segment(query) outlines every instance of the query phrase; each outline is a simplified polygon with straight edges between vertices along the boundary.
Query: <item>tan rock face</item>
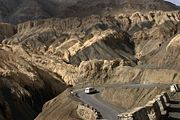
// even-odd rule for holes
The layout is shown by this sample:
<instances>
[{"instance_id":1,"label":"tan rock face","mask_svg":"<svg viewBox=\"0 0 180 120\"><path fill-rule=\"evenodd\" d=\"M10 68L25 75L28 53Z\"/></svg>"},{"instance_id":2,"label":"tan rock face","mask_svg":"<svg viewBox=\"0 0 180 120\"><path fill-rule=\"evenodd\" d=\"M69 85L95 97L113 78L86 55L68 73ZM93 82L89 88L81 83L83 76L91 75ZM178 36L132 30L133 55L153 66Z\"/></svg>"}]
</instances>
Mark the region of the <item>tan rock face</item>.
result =
<instances>
[{"instance_id":1,"label":"tan rock face","mask_svg":"<svg viewBox=\"0 0 180 120\"><path fill-rule=\"evenodd\" d=\"M78 72L78 76L79 78L77 79L81 80L78 82L81 83L81 82L85 84L89 82L92 83L98 84L102 84L106 82L111 82L106 80L112 79L109 77L113 74L113 70L117 67L122 66L126 66L131 64L127 62L129 61L124 61L120 59L116 59L118 60L93 60L85 62L85 61L80 64Z\"/></svg>"},{"instance_id":2,"label":"tan rock face","mask_svg":"<svg viewBox=\"0 0 180 120\"><path fill-rule=\"evenodd\" d=\"M152 88L134 88L118 88L112 87L114 88L108 88L108 87L104 89L101 94L102 99L103 99L116 106L118 106L125 109L126 110L128 110L136 107L143 106L149 101L154 99L157 94L160 94L163 90L164 89Z\"/></svg>"},{"instance_id":3,"label":"tan rock face","mask_svg":"<svg viewBox=\"0 0 180 120\"><path fill-rule=\"evenodd\" d=\"M70 58L70 63L74 64L78 64L82 61L85 61L93 59L111 59L109 60L116 59L121 59L128 60L135 64L136 59L134 58L133 54L133 50L129 48L132 48L133 46L133 42L132 44L128 37L125 33L118 32L110 29L102 32L100 34L96 34L90 39L83 44L80 48L74 55L70 53L72 55ZM100 51L102 52L99 52ZM90 54L87 54L88 53Z\"/></svg>"},{"instance_id":4,"label":"tan rock face","mask_svg":"<svg viewBox=\"0 0 180 120\"><path fill-rule=\"evenodd\" d=\"M167 46L166 50L168 51L168 50L172 48L173 50L173 48L177 49L175 48L179 49L180 47L180 34L177 35L171 40Z\"/></svg>"},{"instance_id":5,"label":"tan rock face","mask_svg":"<svg viewBox=\"0 0 180 120\"><path fill-rule=\"evenodd\" d=\"M60 119L69 120L67 119L72 120L70 119L75 120L80 120L80 116L79 118L76 112L79 102L73 101L69 94L70 92L67 90L65 91L61 94L56 97L50 101L48 101L45 105L44 103L43 110L35 119L36 120L46 120L53 119L57 120Z\"/></svg>"},{"instance_id":6,"label":"tan rock face","mask_svg":"<svg viewBox=\"0 0 180 120\"><path fill-rule=\"evenodd\" d=\"M166 83L168 84L175 83L179 83L178 79L180 79L179 72L179 70L167 69L146 68L146 69L138 67L130 67L126 65L130 65L128 63L122 64L121 65L121 61L117 60L118 61L104 61L92 60L94 61L82 62L79 67L78 76L80 81L79 82L85 85L85 84L90 83L100 84L101 83L114 84L118 83L122 84L127 83L132 83L132 82L144 84L151 84L155 83L160 84Z\"/></svg>"},{"instance_id":7,"label":"tan rock face","mask_svg":"<svg viewBox=\"0 0 180 120\"><path fill-rule=\"evenodd\" d=\"M66 89L66 85L64 84L62 79L57 77L54 73L50 72L45 68L39 67L41 66L36 66L33 62L28 60L30 57L23 49L17 46L9 46L3 45L0 49L0 99L0 103L2 107L0 107L0 111L2 111L1 118L6 120L9 119L26 119L30 120L34 119L36 115L40 112L42 106L45 102L59 93L60 93ZM17 113L18 115L15 114Z\"/></svg>"},{"instance_id":8,"label":"tan rock face","mask_svg":"<svg viewBox=\"0 0 180 120\"><path fill-rule=\"evenodd\" d=\"M179 47L173 47L168 51L166 47L170 45L167 45L172 43L169 41L173 41L175 40L171 40L179 30L179 11L169 12L156 11L156 12L143 13L137 12L131 15L126 15L120 14L117 18L121 25L124 30L128 30L128 33L131 34L135 44L135 51L136 57L141 61L138 63L143 63L150 67L168 67L175 68L173 67L179 68ZM122 22L125 20L123 19L127 19L126 22ZM177 36L175 39L177 39L178 35ZM127 22L128 19L129 22Z\"/></svg>"},{"instance_id":9,"label":"tan rock face","mask_svg":"<svg viewBox=\"0 0 180 120\"><path fill-rule=\"evenodd\" d=\"M177 27L179 20L179 15L178 11L174 12L169 12L155 11L157 12L152 12L141 14L143 13L138 12L128 16L127 15L125 16L122 14L120 14L117 18L120 22L121 25L122 23L122 27L124 30L128 30L129 33L132 34L132 38L134 39L136 54L137 58L148 55L149 54L158 50L160 46L163 46L163 44L167 43L167 39L169 39L176 33L178 28ZM124 20L124 19L127 19L125 23Z\"/></svg>"}]
</instances>

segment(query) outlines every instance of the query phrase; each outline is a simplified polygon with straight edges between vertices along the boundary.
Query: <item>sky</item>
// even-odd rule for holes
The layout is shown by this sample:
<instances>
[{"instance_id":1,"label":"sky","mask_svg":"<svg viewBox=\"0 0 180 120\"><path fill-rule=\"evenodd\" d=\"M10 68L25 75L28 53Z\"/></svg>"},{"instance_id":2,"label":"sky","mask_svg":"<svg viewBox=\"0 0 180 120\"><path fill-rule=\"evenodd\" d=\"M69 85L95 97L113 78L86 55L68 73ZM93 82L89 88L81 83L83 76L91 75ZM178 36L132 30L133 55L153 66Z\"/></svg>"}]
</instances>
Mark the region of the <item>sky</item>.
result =
<instances>
[{"instance_id":1,"label":"sky","mask_svg":"<svg viewBox=\"0 0 180 120\"><path fill-rule=\"evenodd\" d=\"M164 1L168 1L180 6L180 0L166 0Z\"/></svg>"}]
</instances>

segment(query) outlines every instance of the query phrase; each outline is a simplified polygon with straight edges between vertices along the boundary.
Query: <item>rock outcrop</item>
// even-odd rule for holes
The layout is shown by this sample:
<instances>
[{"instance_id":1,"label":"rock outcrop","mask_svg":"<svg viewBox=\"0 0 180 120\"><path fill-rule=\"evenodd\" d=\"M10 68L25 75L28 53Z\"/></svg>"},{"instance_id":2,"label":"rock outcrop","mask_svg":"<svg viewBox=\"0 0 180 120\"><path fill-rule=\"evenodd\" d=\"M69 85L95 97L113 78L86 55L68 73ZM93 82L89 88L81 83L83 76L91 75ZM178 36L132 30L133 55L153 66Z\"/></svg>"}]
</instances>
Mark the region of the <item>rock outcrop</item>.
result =
<instances>
[{"instance_id":1,"label":"rock outcrop","mask_svg":"<svg viewBox=\"0 0 180 120\"><path fill-rule=\"evenodd\" d=\"M19 47L15 47L14 45L12 49L11 46L1 46L0 51L0 106L0 110L2 114L1 115L2 120L15 120L24 119L31 120L35 118L37 114L41 111L42 107L43 104L48 100L52 98L63 91L67 88L66 85L61 78L58 78L54 73L50 72L46 69L39 66L37 66L33 63L29 61L22 57L31 57L24 50Z\"/></svg>"},{"instance_id":2,"label":"rock outcrop","mask_svg":"<svg viewBox=\"0 0 180 120\"><path fill-rule=\"evenodd\" d=\"M144 64L149 67L153 68L154 67L170 67L174 68L174 67L178 68L179 67L178 62L179 51L172 53L171 51L167 51L166 47L174 36L178 33L179 33L179 20L180 22L179 15L179 11L170 12L156 11L157 12L150 11L152 12L145 13L137 12L131 15L120 14L117 18L117 19L120 23L122 29L126 31L131 35L133 40L135 44L135 50L136 58L140 60L139 64Z\"/></svg>"},{"instance_id":3,"label":"rock outcrop","mask_svg":"<svg viewBox=\"0 0 180 120\"><path fill-rule=\"evenodd\" d=\"M81 103L77 101L74 101L69 93L71 93L67 90L65 91L64 92L53 99L45 103L43 107L43 111L34 119L37 120L47 120L51 119L58 120L62 119L65 120L80 120L80 118L77 113L76 110L77 112L78 105Z\"/></svg>"}]
</instances>

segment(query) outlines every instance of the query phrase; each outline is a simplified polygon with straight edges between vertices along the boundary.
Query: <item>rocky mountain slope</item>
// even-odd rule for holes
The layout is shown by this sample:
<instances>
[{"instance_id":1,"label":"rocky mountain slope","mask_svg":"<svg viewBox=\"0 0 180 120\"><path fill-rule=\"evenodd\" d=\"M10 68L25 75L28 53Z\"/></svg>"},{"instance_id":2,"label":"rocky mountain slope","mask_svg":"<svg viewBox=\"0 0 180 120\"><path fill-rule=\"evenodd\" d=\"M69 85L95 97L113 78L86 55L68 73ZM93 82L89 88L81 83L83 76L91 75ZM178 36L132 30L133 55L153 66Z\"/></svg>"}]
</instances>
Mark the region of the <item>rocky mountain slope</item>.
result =
<instances>
[{"instance_id":1,"label":"rocky mountain slope","mask_svg":"<svg viewBox=\"0 0 180 120\"><path fill-rule=\"evenodd\" d=\"M73 99L72 98L70 94L69 90L64 91L62 94L61 94L44 104L43 109L43 111L37 116L35 120L46 120L53 119L58 120L62 119L67 120L82 120L78 116L76 112L78 104L80 104L80 102Z\"/></svg>"},{"instance_id":2,"label":"rocky mountain slope","mask_svg":"<svg viewBox=\"0 0 180 120\"><path fill-rule=\"evenodd\" d=\"M14 120L25 119L32 120L37 114L37 113L41 111L42 106L44 102L52 98L66 89L66 86L62 79L54 74L50 72L46 69L36 65L24 58L30 58L30 56L24 50L17 46L18 47L14 46L13 47L9 46L1 46L0 53L0 102L0 109L1 111L0 116L1 120Z\"/></svg>"},{"instance_id":3,"label":"rocky mountain slope","mask_svg":"<svg viewBox=\"0 0 180 120\"><path fill-rule=\"evenodd\" d=\"M17 30L17 34L10 38L2 40L2 43L7 44L19 44L25 47L33 52L43 53L58 56L68 63L72 64L79 65L81 61L86 60L98 58L99 59L111 59L120 58L124 59L129 60L133 63L137 61L136 60L133 55L134 55L134 43L129 39L129 35L121 30L117 21L117 20L111 17L106 17L92 16L82 19L74 18L66 19L52 19L36 21L29 22L23 23L18 25ZM91 51L91 53L87 55L87 51Z\"/></svg>"},{"instance_id":4,"label":"rocky mountain slope","mask_svg":"<svg viewBox=\"0 0 180 120\"><path fill-rule=\"evenodd\" d=\"M105 17L93 16L82 19L74 18L76 19L52 19L33 21L20 24L16 27L13 28L15 32L3 39L2 37L1 51L2 51L1 63L2 97L2 109L6 108L2 115L2 119L10 119L6 117L10 115L12 119L22 119L27 117L26 111L31 111L31 114L27 114L29 119L33 119L41 109L43 103L47 100L62 92L66 87L66 85L74 85L91 83L104 84L126 83L130 82L141 83L170 83L174 82L178 83L179 77L179 33L178 35L179 27L179 16L178 12L153 12L144 14L140 13L135 13L129 16L122 14L112 17ZM25 101L20 104L15 101L11 101L7 98L14 98L20 101ZM19 106L19 110L15 111L14 105ZM36 103L37 99L43 100L40 102ZM17 114L24 114L18 118ZM5 81L15 81L10 83ZM9 29L1 29L5 31ZM62 103L63 107L66 103ZM57 110L52 108L54 112ZM62 81L63 81L67 84L65 85ZM67 115L61 114L65 117ZM15 88L10 86L16 86ZM49 89L47 91L47 85ZM35 104L36 108L33 107Z\"/></svg>"},{"instance_id":5,"label":"rocky mountain slope","mask_svg":"<svg viewBox=\"0 0 180 120\"><path fill-rule=\"evenodd\" d=\"M44 1L40 0L0 0L0 21L15 23L18 25L13 25L6 23L0 23L0 119L5 120L16 120L27 119L32 120L38 115L37 120L49 120L52 116L55 120L60 118L69 119L77 119L76 110L78 102L73 100L69 95L69 91L65 91L68 86L85 86L89 84L110 84L133 83L149 84L158 83L179 83L180 75L180 12L177 6L161 0L140 0L136 1L132 0L109 0L103 1L83 0L48 0ZM51 98L55 98L48 102ZM138 92L132 91L138 94Z\"/></svg>"}]
</instances>

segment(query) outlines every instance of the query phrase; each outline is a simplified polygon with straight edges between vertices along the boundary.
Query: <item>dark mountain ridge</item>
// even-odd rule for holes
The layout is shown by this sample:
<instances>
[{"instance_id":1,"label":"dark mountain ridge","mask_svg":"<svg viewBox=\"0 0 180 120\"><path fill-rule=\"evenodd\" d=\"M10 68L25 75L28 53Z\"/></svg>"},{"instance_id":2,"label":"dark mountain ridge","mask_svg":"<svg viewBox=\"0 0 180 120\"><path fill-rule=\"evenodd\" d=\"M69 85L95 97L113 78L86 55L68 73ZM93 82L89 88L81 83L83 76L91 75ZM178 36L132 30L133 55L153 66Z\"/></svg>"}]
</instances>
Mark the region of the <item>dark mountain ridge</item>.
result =
<instances>
[{"instance_id":1,"label":"dark mountain ridge","mask_svg":"<svg viewBox=\"0 0 180 120\"><path fill-rule=\"evenodd\" d=\"M137 11L162 10L166 11L177 10L180 8L171 3L161 0L109 0L73 0L75 1L70 0L64 1L66 0L45 0L47 1L41 0L0 0L0 21L14 23L18 23L23 22L29 20L44 18L57 17L63 18L68 17L81 17L88 16L93 14L104 15L109 14L113 14L125 11Z\"/></svg>"}]
</instances>

